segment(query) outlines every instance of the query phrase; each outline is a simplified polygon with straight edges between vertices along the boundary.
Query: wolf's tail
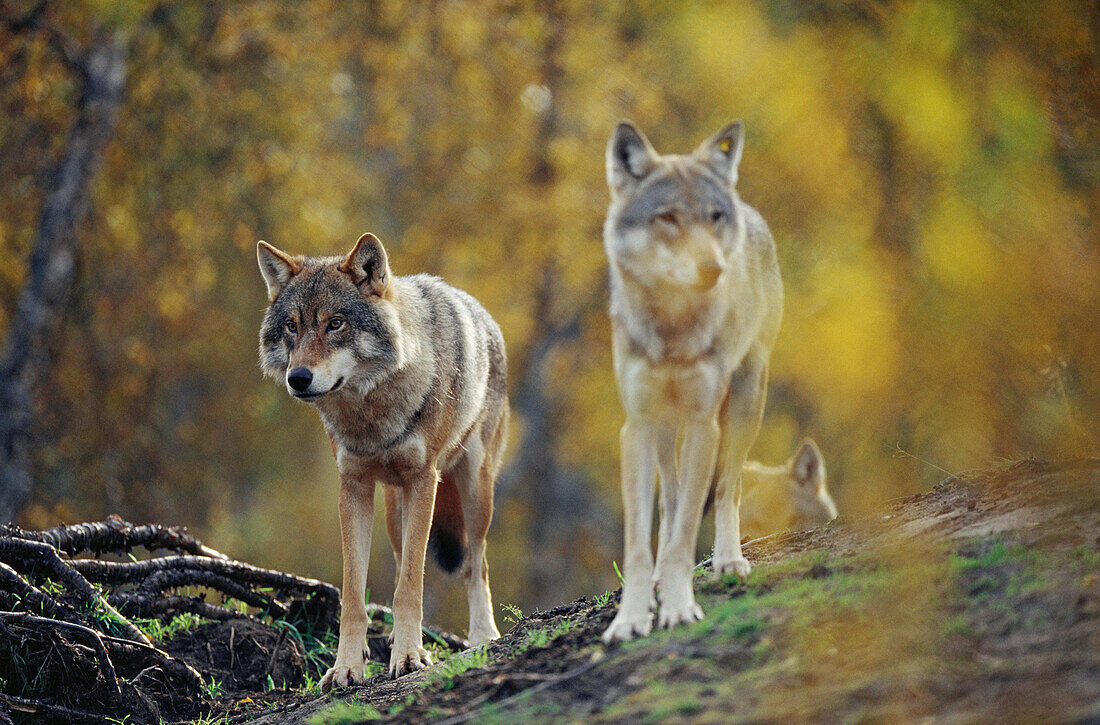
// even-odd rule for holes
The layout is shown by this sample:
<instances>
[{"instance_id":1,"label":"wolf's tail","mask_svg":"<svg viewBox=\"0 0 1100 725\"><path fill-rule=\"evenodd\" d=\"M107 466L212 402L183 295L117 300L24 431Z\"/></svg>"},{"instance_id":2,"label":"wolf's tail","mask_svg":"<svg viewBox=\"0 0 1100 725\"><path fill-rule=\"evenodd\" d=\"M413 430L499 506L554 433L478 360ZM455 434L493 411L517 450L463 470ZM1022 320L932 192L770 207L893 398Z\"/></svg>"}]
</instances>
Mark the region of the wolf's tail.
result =
<instances>
[{"instance_id":1,"label":"wolf's tail","mask_svg":"<svg viewBox=\"0 0 1100 725\"><path fill-rule=\"evenodd\" d=\"M435 504L429 538L429 547L436 561L443 570L449 573L457 571L464 561L466 550L466 537L464 519L460 497L455 483L452 478L445 474L441 478L437 488Z\"/></svg>"}]
</instances>

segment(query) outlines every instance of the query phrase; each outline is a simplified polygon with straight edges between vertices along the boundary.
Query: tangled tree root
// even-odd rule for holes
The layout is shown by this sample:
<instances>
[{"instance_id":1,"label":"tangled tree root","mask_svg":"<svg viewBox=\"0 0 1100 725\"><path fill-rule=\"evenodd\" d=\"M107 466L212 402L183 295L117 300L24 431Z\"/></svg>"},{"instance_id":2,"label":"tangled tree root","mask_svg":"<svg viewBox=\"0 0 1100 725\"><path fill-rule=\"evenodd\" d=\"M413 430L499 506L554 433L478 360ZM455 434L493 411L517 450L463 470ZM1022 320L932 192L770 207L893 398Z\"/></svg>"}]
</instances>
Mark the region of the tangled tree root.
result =
<instances>
[{"instance_id":1,"label":"tangled tree root","mask_svg":"<svg viewBox=\"0 0 1100 725\"><path fill-rule=\"evenodd\" d=\"M329 584L233 561L179 529L154 525L134 526L114 516L104 522L81 524L36 532L0 526L0 723L29 716L32 721L102 722L105 717L128 718L133 722L155 722L166 717L186 716L203 695L204 682L196 668L155 646L130 618L167 619L185 612L210 620L281 618L293 610L318 633L336 631L339 607L339 591ZM78 555L127 554L136 547L174 551L175 555L122 563L88 558L71 558ZM220 593L222 601L235 600L247 606L234 609L205 600L208 592Z\"/></svg>"},{"instance_id":2,"label":"tangled tree root","mask_svg":"<svg viewBox=\"0 0 1100 725\"><path fill-rule=\"evenodd\" d=\"M307 633L317 642L338 632L339 590L324 582L265 569L229 559L178 528L150 525L134 526L114 516L105 521L31 531L0 525L0 725L12 722L102 722L108 718L138 723L191 718L218 705L216 699L269 686L276 678L301 679L307 668L317 674L332 663L325 644L308 653L289 638ZM370 605L368 643L372 660L389 661L388 632L393 613L386 606ZM153 619L165 624L184 612L209 621L168 641L162 648L139 629ZM465 639L425 626L425 638L456 652L469 646ZM151 555L139 561L98 560L105 553L125 555L140 547ZM262 621L266 616L279 626L277 631Z\"/></svg>"}]
</instances>

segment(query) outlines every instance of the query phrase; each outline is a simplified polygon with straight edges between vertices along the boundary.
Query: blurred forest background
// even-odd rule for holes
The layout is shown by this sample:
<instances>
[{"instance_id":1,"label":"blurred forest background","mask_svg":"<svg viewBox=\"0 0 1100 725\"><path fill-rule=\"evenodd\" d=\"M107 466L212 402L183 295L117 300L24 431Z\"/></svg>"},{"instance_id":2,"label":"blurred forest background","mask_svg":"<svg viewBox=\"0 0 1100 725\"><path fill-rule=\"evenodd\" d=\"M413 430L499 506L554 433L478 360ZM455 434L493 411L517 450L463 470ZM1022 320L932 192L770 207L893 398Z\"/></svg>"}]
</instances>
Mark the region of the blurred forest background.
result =
<instances>
[{"instance_id":1,"label":"blurred forest background","mask_svg":"<svg viewBox=\"0 0 1100 725\"><path fill-rule=\"evenodd\" d=\"M616 120L633 118L662 152L687 151L731 118L744 118L748 132L739 190L773 226L787 293L764 426L752 457L777 464L808 434L820 441L841 513L860 514L963 469L1028 456L1058 459L1097 452L1100 417L1100 4L1086 1L852 0L440 2L0 1L0 491L27 527L97 519L114 511L131 520L182 524L235 558L339 582L335 465L314 412L259 375L256 336L266 298L253 251L258 238L300 253L341 253L368 229L387 243L395 273L432 272L477 296L502 325L510 354L513 429L489 551L495 599L530 610L617 585L611 562L621 556L617 433L623 419L612 379L601 226L607 202L603 147ZM466 625L459 587L429 573L428 618L457 629ZM379 532L369 581L376 601L392 596L392 559Z\"/></svg>"}]
</instances>

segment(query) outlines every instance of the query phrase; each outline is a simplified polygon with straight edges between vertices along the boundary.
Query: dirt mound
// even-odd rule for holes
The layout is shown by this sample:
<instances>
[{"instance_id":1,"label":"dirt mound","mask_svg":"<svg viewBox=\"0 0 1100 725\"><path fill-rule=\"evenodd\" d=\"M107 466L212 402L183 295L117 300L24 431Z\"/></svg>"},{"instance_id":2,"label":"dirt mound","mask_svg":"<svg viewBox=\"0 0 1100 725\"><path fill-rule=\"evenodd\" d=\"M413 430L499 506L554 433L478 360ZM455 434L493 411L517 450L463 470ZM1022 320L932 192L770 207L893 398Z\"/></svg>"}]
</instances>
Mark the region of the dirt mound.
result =
<instances>
[{"instance_id":1,"label":"dirt mound","mask_svg":"<svg viewBox=\"0 0 1100 725\"><path fill-rule=\"evenodd\" d=\"M292 698L266 705L269 712L255 722L345 722L658 721L732 722L935 718L948 721L1001 720L1085 721L1100 715L1100 461L1084 461L1055 467L1032 462L950 478L930 492L896 501L879 516L835 523L814 531L782 533L750 544L746 553L757 566L746 582L699 568L696 587L706 620L612 648L601 644L598 637L613 616L617 591L528 616L490 646L461 654L424 672L391 682L378 675L362 686L323 697Z\"/></svg>"},{"instance_id":2,"label":"dirt mound","mask_svg":"<svg viewBox=\"0 0 1100 725\"><path fill-rule=\"evenodd\" d=\"M243 696L247 693L276 687L293 688L301 684L306 671L303 653L293 638L288 637L286 629L278 629L254 621L242 619L207 623L176 636L165 645L165 650L170 654L189 663L199 671L219 696Z\"/></svg>"}]
</instances>

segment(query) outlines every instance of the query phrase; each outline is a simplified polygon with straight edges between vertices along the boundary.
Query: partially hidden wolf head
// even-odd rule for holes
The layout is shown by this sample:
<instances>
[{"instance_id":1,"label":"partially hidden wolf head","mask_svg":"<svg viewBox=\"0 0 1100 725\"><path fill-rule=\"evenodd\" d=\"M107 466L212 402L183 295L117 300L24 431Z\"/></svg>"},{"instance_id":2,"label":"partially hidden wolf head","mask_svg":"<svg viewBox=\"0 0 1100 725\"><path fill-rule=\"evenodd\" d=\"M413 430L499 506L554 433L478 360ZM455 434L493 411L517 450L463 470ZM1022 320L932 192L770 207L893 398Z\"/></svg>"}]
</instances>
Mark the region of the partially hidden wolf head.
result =
<instances>
[{"instance_id":1,"label":"partially hidden wolf head","mask_svg":"<svg viewBox=\"0 0 1100 725\"><path fill-rule=\"evenodd\" d=\"M760 517L767 520L769 530L777 530L787 527L802 529L814 528L827 523L838 516L837 508L827 487L825 462L819 448L811 438L805 438L795 453L784 465L771 467L752 462L747 463L744 469L745 487L744 500L750 504L755 500L771 499L774 511L759 511ZM775 494L770 497L767 492Z\"/></svg>"},{"instance_id":2,"label":"partially hidden wolf head","mask_svg":"<svg viewBox=\"0 0 1100 725\"><path fill-rule=\"evenodd\" d=\"M290 255L261 240L256 251L270 301L260 332L260 364L266 376L283 379L290 395L309 402L344 388L365 391L400 367L404 356L399 318L389 295L391 277L386 250L373 234L363 234L346 257L307 257Z\"/></svg>"},{"instance_id":3,"label":"partially hidden wolf head","mask_svg":"<svg viewBox=\"0 0 1100 725\"><path fill-rule=\"evenodd\" d=\"M745 223L735 189L743 144L743 130L740 121L730 123L688 155L659 155L638 128L626 121L619 123L609 141L606 154L607 179L612 197L604 231L605 243L611 264L628 281L656 291L709 291L720 280L730 258L744 242Z\"/></svg>"}]
</instances>

